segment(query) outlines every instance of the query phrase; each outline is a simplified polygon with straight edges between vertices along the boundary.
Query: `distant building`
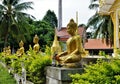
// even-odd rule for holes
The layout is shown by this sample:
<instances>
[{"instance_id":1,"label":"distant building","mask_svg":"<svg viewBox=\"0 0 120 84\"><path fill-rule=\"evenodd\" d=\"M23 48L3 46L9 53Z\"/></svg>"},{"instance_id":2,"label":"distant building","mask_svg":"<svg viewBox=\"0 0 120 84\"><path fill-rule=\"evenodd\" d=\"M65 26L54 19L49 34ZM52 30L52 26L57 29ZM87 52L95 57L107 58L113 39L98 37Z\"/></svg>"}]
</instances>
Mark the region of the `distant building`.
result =
<instances>
[{"instance_id":1,"label":"distant building","mask_svg":"<svg viewBox=\"0 0 120 84\"><path fill-rule=\"evenodd\" d=\"M57 36L60 42L62 42L62 46L63 50L66 50L66 43L67 39L71 36L67 33L67 31L66 27L62 27L60 30L56 30ZM78 30L78 34L82 37L80 38L85 39L86 37L86 29L83 27L79 27ZM83 39L83 45L84 45L84 41L85 42Z\"/></svg>"},{"instance_id":2,"label":"distant building","mask_svg":"<svg viewBox=\"0 0 120 84\"><path fill-rule=\"evenodd\" d=\"M112 55L113 51L113 47L109 45L108 45L104 42L102 42L102 39L87 39L89 40L85 43L84 47L86 51L87 49L91 55L98 55L99 51L103 51L107 54Z\"/></svg>"},{"instance_id":3,"label":"distant building","mask_svg":"<svg viewBox=\"0 0 120 84\"><path fill-rule=\"evenodd\" d=\"M61 30L60 30L56 32L59 39L59 41L66 42L67 40L70 36L67 32L67 31L66 27L62 27ZM84 27L79 27L78 30L78 34L82 37L80 38L84 38L86 33L85 34L86 31Z\"/></svg>"},{"instance_id":4,"label":"distant building","mask_svg":"<svg viewBox=\"0 0 120 84\"><path fill-rule=\"evenodd\" d=\"M114 52L115 54L115 49L118 48L120 48L120 0L99 0L100 4L99 2L100 6L99 11L99 14L104 15L110 15L112 19L114 27Z\"/></svg>"},{"instance_id":5,"label":"distant building","mask_svg":"<svg viewBox=\"0 0 120 84\"><path fill-rule=\"evenodd\" d=\"M101 39L86 39L86 29L83 27L79 27L78 30L78 34L81 36L82 40L82 44L86 51L87 49L91 55L98 55L99 51L103 51L107 54L110 54L110 56L113 52L113 46L112 48L109 44L108 46L104 41L103 43ZM59 41L63 43L62 46L63 46L63 50L67 49L66 48L66 43L65 43L70 36L67 32L66 27L62 27L61 30L57 31L59 30L56 30L57 35L59 39Z\"/></svg>"}]
</instances>

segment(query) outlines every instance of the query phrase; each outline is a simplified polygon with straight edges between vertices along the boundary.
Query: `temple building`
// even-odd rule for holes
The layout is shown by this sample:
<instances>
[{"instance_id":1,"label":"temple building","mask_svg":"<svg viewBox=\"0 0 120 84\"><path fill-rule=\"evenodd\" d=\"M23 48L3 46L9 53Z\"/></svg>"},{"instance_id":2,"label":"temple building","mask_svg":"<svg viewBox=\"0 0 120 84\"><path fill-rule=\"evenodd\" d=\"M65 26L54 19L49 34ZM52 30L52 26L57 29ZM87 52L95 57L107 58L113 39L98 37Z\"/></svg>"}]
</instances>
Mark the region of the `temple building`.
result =
<instances>
[{"instance_id":1,"label":"temple building","mask_svg":"<svg viewBox=\"0 0 120 84\"><path fill-rule=\"evenodd\" d=\"M103 51L107 54L112 55L113 51L113 47L109 45L107 45L104 41L103 43L102 39L87 39L86 34L86 29L83 27L79 27L78 29L78 33L81 37L82 41L83 39L82 44L84 49L89 51L90 55L98 55L99 51ZM71 36L67 33L66 28L67 27L63 27L58 31L56 30L57 35L59 42L63 43L62 44L63 50L67 49L66 48L66 43L67 39Z\"/></svg>"},{"instance_id":2,"label":"temple building","mask_svg":"<svg viewBox=\"0 0 120 84\"><path fill-rule=\"evenodd\" d=\"M100 40L102 39L88 39L86 42L86 29L83 27L78 27L78 33L81 37L83 41L82 44L84 48L90 52L90 54L98 54L100 50L101 51L105 51L106 53L111 55L113 53L113 49L118 48L119 48L120 44L120 42L119 37L120 39L119 30L120 32L119 26L120 10L119 6L120 7L119 3L120 5L120 0L99 0L100 4L99 14L104 15L110 15L112 18L114 26L114 47L110 46L111 45L106 45L105 43ZM66 47L65 43L70 36L69 35L66 30L66 27L62 27L62 0L59 0L58 7L58 26L56 32L57 36L59 41L62 42L62 46L64 47L63 49L65 50L65 45ZM77 22L77 17L76 20Z\"/></svg>"},{"instance_id":3,"label":"temple building","mask_svg":"<svg viewBox=\"0 0 120 84\"><path fill-rule=\"evenodd\" d=\"M115 54L115 49L120 48L120 0L99 0L100 4L99 14L106 15L110 15L112 19L114 27L114 52Z\"/></svg>"}]
</instances>

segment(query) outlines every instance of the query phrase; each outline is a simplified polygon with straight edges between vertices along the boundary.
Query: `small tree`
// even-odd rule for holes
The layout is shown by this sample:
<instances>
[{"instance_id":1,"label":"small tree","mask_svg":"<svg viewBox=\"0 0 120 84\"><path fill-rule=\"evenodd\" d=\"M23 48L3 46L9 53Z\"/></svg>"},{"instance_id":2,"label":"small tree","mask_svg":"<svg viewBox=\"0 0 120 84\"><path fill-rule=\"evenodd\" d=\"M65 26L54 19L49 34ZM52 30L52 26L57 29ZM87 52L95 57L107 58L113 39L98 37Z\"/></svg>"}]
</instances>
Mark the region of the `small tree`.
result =
<instances>
[{"instance_id":1,"label":"small tree","mask_svg":"<svg viewBox=\"0 0 120 84\"><path fill-rule=\"evenodd\" d=\"M48 10L46 13L46 14L43 18L42 20L47 22L50 23L51 27L53 28L57 27L57 18L54 12L55 11Z\"/></svg>"},{"instance_id":2,"label":"small tree","mask_svg":"<svg viewBox=\"0 0 120 84\"><path fill-rule=\"evenodd\" d=\"M33 26L34 24L35 28L33 31L33 35L37 34L39 38L39 42L41 49L41 50L45 51L44 50L46 46L46 45L50 46L53 40L54 36L54 30L48 22L44 21L34 21Z\"/></svg>"}]
</instances>

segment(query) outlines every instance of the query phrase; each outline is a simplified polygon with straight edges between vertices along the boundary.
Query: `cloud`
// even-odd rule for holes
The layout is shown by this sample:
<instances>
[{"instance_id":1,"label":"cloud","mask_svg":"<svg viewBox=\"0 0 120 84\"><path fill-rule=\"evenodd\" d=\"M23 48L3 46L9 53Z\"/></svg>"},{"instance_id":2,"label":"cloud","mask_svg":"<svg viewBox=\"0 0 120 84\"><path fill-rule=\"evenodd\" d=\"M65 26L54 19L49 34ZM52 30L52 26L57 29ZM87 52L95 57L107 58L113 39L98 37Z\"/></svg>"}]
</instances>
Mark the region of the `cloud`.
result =
<instances>
[{"instance_id":1,"label":"cloud","mask_svg":"<svg viewBox=\"0 0 120 84\"><path fill-rule=\"evenodd\" d=\"M63 26L67 26L66 25L72 17L74 19L76 20L76 13L78 10L78 18L79 16L78 21L79 21L78 25L79 24L83 23L86 24L88 19L96 12L94 11L92 11L88 9L88 7L90 0L62 0L63 2L62 1L63 5L63 10L62 8L63 12L62 11L63 19ZM34 3L34 10L31 10L27 12L29 13L36 17L38 19L36 20L41 20L46 13L49 9L55 12L55 13L58 18L58 0L27 0L29 1L33 1Z\"/></svg>"}]
</instances>

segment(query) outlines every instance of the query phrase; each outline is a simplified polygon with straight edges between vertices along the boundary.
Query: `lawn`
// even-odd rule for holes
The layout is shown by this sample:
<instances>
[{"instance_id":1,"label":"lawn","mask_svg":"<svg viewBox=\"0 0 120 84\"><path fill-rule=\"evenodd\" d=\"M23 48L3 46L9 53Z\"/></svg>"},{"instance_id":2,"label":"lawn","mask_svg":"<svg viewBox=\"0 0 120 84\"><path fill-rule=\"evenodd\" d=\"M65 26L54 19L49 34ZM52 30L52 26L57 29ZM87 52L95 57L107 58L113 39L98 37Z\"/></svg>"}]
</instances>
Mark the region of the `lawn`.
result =
<instances>
[{"instance_id":1,"label":"lawn","mask_svg":"<svg viewBox=\"0 0 120 84\"><path fill-rule=\"evenodd\" d=\"M5 69L0 63L0 84L16 84L16 82L14 78L8 73L7 69Z\"/></svg>"}]
</instances>

